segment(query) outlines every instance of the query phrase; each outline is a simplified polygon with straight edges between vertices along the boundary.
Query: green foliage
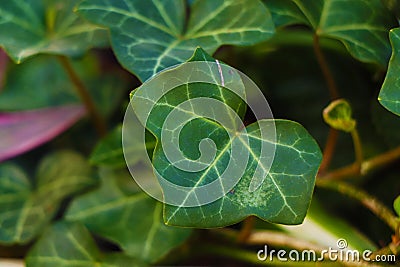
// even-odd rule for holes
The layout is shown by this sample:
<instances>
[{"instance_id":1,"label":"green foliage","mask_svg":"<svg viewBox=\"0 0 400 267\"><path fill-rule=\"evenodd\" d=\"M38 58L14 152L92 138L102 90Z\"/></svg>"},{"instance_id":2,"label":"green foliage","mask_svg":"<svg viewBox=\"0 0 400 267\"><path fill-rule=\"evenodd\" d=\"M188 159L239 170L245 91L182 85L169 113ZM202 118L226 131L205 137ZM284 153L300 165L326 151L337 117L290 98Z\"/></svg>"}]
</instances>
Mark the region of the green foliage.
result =
<instances>
[{"instance_id":1,"label":"green foliage","mask_svg":"<svg viewBox=\"0 0 400 267\"><path fill-rule=\"evenodd\" d=\"M122 125L118 125L112 132L110 132L107 136L101 140L93 151L90 158L90 163L94 165L105 166L112 168L121 168L129 164L134 164L141 160L140 159L135 152L139 150L139 148L144 144L138 143L133 145L125 148L126 152L133 156L128 159L125 159L124 156L122 144ZM147 132L146 137L146 147L150 153L154 149L156 141L155 142L154 136Z\"/></svg>"},{"instance_id":2,"label":"green foliage","mask_svg":"<svg viewBox=\"0 0 400 267\"><path fill-rule=\"evenodd\" d=\"M4 257L24 257L27 267L193 265L216 265L212 254L229 258L225 265L252 265L257 254L254 244L266 244L272 248L282 248L281 236L286 241L285 248L336 248L339 237L345 239L350 249L399 254L398 236L400 209L398 166L394 164L400 157L400 60L399 0L394 0L91 0L2 0L0 7L0 148L7 149L7 158L20 154L0 164L0 266ZM165 201L172 197L158 175L175 184L196 189L222 178L230 160L243 171L234 187L227 190L222 183L218 188L221 197L204 205L189 207L183 202L176 205L158 202L150 197L135 182L125 167L144 164L143 155L138 154L144 147L156 173L145 172L133 173L151 184L154 176L159 179ZM57 110L68 103L86 107L87 118L71 128L54 131L49 126L45 139L28 125L47 127L34 117L20 129L18 123L19 110L32 115L38 109ZM167 119L176 110L188 114L189 121L182 127L168 129L179 144L179 150L186 159L201 164L210 163L207 168L192 172L176 167L167 155L161 134ZM224 73L223 68L230 65L241 70L255 81L268 101L276 118L256 118L256 113L247 102L246 80L236 72ZM149 115L143 127L145 138L143 143L121 144L126 137L122 123L126 107L132 108L139 119ZM193 73L182 72L180 64L188 61L206 63L201 73L215 82L189 82ZM201 115L203 111L229 116L234 127L225 129L221 123ZM197 109L180 104L204 97L224 104L224 108L209 103ZM183 82L155 102L152 97L165 90L166 85L175 79ZM201 157L211 140L216 153L209 163ZM234 145L247 160L233 158ZM41 140L42 146L29 145L30 140ZM160 72L164 73L158 83L151 79ZM330 129L352 132L352 137ZM271 149L268 155L262 153L262 146ZM273 130L266 135L261 134L263 129ZM228 86L235 86L236 92L228 91ZM230 108L237 116L237 120L232 119ZM213 72L212 64L217 64L219 69ZM20 133L10 135L10 128ZM194 192L185 198L198 197ZM32 132L33 136L19 141Z\"/></svg>"},{"instance_id":3,"label":"green foliage","mask_svg":"<svg viewBox=\"0 0 400 267\"><path fill-rule=\"evenodd\" d=\"M23 0L16 0L14 1L2 1L0 4L0 31L9 33L0 35L0 44L15 62L20 63L27 58L40 53L47 53L61 55L76 56L81 55L87 50L92 47L97 47L107 45L108 41L105 31L80 19L73 11L73 7L80 1L76 0L65 1L57 0L49 0L43 1L31 0L27 1Z\"/></svg>"},{"instance_id":4,"label":"green foliage","mask_svg":"<svg viewBox=\"0 0 400 267\"><path fill-rule=\"evenodd\" d=\"M303 24L309 27L319 36L333 38L337 39L343 43L351 54L356 58L364 62L371 62L386 66L390 51L390 45L387 35L387 31L396 24L393 17L388 15L388 11L379 0L362 1L356 0L343 1L339 0L317 0L313 1L301 0L266 0L264 1L270 11L276 26L279 27L296 24Z\"/></svg>"},{"instance_id":5,"label":"green foliage","mask_svg":"<svg viewBox=\"0 0 400 267\"><path fill-rule=\"evenodd\" d=\"M381 104L386 108L395 114L400 115L400 81L398 75L400 68L399 48L400 46L400 28L390 30L390 39L392 44L393 50L392 56L389 63L388 73L387 74L378 98Z\"/></svg>"},{"instance_id":6,"label":"green foliage","mask_svg":"<svg viewBox=\"0 0 400 267\"><path fill-rule=\"evenodd\" d=\"M19 110L34 109L73 103L79 103L80 99L75 92L74 86L66 74L59 62L54 57L46 56L39 56L28 60L20 65L10 65L7 79L3 88L0 99L0 110ZM114 111L120 100L124 89L127 84L125 80L108 73L103 75L99 66L100 62L94 55L89 55L82 59L74 62L74 66L79 72L86 84L90 84L89 90L93 97L96 104L101 110L101 114L108 115ZM35 88L31 87L34 83Z\"/></svg>"},{"instance_id":7,"label":"green foliage","mask_svg":"<svg viewBox=\"0 0 400 267\"><path fill-rule=\"evenodd\" d=\"M189 186L194 189L215 180L221 180L220 176L228 166L229 161L235 158L232 146L243 154L246 149L250 159L239 181L231 191L213 203L197 207L183 208L183 202L175 206L167 205L165 209L164 220L169 225L209 228L226 226L240 221L250 215L255 215L265 220L278 223L293 224L298 224L302 222L310 202L313 189L315 176L322 157L318 146L304 128L294 122L282 121L261 120L249 125L239 133L226 133L227 129L213 120L205 118L195 119L203 114L201 109L194 111L193 120L185 126L180 134L180 143L184 153L194 159L198 158L197 149L197 141L206 138L212 139L217 147L217 151L213 161L209 163L209 167L202 171L191 173L172 166L161 145L161 130L164 122L170 114L181 102L200 97L219 100L236 111L239 117L244 117L244 111L242 102L228 90L220 86L203 83L188 83L180 86L164 96L160 102L156 103L147 121L147 129L155 135L158 141L153 156L153 163L156 170L166 179L175 184L179 184L186 180L185 186ZM147 85L136 90L134 96L141 101L132 103L137 108L135 111L139 118L146 115L147 109L140 107L150 101L149 96L154 89L151 80ZM261 154L261 145L271 150L271 142L276 148L275 158L268 174L255 171L260 163L263 170L268 169L268 159ZM190 61L214 61L203 50L197 49ZM249 190L252 179L264 181L253 193ZM275 141L271 132L261 135L260 128L270 129L276 127L277 140ZM169 75L180 71L179 68L170 70ZM174 197L164 191L166 199ZM190 199L191 190L184 199ZM204 105L205 110L213 107ZM212 113L221 112L220 108ZM190 95L184 93L189 89ZM226 190L222 186L219 190Z\"/></svg>"},{"instance_id":8,"label":"green foliage","mask_svg":"<svg viewBox=\"0 0 400 267\"><path fill-rule=\"evenodd\" d=\"M85 0L78 6L79 13L92 22L109 28L111 32L111 42L116 55L123 66L136 75L143 81L160 71L171 66L181 63L190 57L196 47L200 46L209 53L213 53L222 44L249 45L256 43L271 37L274 32L273 23L268 11L259 0L211 0L195 1L190 7L190 18L185 26L186 9L185 0L154 0L150 1L132 0L122 2L94 0ZM232 21L233 17L237 18Z\"/></svg>"},{"instance_id":9,"label":"green foliage","mask_svg":"<svg viewBox=\"0 0 400 267\"><path fill-rule=\"evenodd\" d=\"M340 130L347 132L350 132L354 130L356 126L356 121L352 117L352 110L350 105L347 101L343 99L339 99L332 102L324 109L323 113L323 117L326 123L335 129Z\"/></svg>"},{"instance_id":10,"label":"green foliage","mask_svg":"<svg viewBox=\"0 0 400 267\"><path fill-rule=\"evenodd\" d=\"M398 216L400 217L400 196L399 196L395 199L394 204L394 208Z\"/></svg>"},{"instance_id":11,"label":"green foliage","mask_svg":"<svg viewBox=\"0 0 400 267\"><path fill-rule=\"evenodd\" d=\"M44 234L38 241L27 256L26 263L27 267L44 267L48 266L73 267L77 266L88 267L96 266L103 267L125 267L146 266L139 261L119 253L101 253L97 247L95 242L86 228L79 224L73 223L59 222L46 230Z\"/></svg>"},{"instance_id":12,"label":"green foliage","mask_svg":"<svg viewBox=\"0 0 400 267\"><path fill-rule=\"evenodd\" d=\"M96 184L96 180L92 177L89 166L84 158L75 152L65 151L50 154L40 162L36 175L35 186L31 183L24 172L16 166L8 164L0 166L0 222L2 226L0 232L0 243L13 244L13 243L24 244L30 241L42 232L44 227L47 225L57 212L61 203L65 198L75 194Z\"/></svg>"},{"instance_id":13,"label":"green foliage","mask_svg":"<svg viewBox=\"0 0 400 267\"><path fill-rule=\"evenodd\" d=\"M247 134L251 145L249 149L251 155L244 174L236 186L230 192L220 199L204 206L185 208L167 205L165 211L165 222L169 225L188 226L205 228L226 226L240 221L250 215L254 215L270 222L288 224L298 224L302 222L306 214L310 202L313 189L315 176L322 157L317 144L302 126L290 121L276 120L275 125L277 132L276 149L274 161L268 174L259 188L253 192L249 192L250 183L258 162L260 161L259 157L261 142L267 142L271 140L260 140L261 136L258 127L272 127L272 121L263 120L247 127ZM210 176L220 172L214 167L205 171L201 176ZM154 163L156 168L165 163L159 163L156 147ZM185 173L180 173L170 178L179 180ZM226 156L227 152L220 152L217 157L222 158ZM219 162L213 162L215 166L219 166Z\"/></svg>"},{"instance_id":14,"label":"green foliage","mask_svg":"<svg viewBox=\"0 0 400 267\"><path fill-rule=\"evenodd\" d=\"M86 225L89 230L120 245L120 246L127 254L143 260L147 262L156 262L166 254L173 248L183 243L189 236L191 231L188 229L174 228L165 226L162 221L162 204L150 198L148 195L136 188L132 188L133 179L125 175L118 174L114 174L110 171L104 170L101 174L102 180L102 184L100 188L78 198L73 202L66 215L66 220L78 221ZM127 190L130 186L131 190Z\"/></svg>"}]
</instances>

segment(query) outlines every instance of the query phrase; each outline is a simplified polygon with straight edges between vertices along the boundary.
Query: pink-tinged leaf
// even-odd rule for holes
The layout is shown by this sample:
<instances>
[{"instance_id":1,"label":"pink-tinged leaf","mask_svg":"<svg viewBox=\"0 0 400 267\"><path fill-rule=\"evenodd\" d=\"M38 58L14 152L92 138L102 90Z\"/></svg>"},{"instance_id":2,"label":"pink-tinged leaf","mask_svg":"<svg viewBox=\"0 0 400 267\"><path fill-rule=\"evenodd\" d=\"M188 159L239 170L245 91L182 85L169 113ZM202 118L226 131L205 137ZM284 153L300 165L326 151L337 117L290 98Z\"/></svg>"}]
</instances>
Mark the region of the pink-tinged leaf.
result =
<instances>
[{"instance_id":1,"label":"pink-tinged leaf","mask_svg":"<svg viewBox=\"0 0 400 267\"><path fill-rule=\"evenodd\" d=\"M83 106L79 105L67 105L63 106L18 112L0 113L0 162L30 150L52 139L70 127L83 116L85 115L85 110Z\"/></svg>"}]
</instances>

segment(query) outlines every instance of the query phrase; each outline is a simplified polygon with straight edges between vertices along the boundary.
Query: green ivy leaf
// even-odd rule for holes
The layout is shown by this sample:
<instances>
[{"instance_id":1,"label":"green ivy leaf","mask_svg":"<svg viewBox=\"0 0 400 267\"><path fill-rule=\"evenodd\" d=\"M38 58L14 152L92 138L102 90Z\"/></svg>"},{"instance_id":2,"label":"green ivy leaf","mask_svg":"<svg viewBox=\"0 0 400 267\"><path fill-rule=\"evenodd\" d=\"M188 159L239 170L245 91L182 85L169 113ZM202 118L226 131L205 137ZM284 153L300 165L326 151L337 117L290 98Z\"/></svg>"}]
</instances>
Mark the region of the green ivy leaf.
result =
<instances>
[{"instance_id":1,"label":"green ivy leaf","mask_svg":"<svg viewBox=\"0 0 400 267\"><path fill-rule=\"evenodd\" d=\"M102 267L119 267L146 266L139 261L133 258L127 256L121 253L112 253L102 254L97 247L95 242L88 231L85 227L77 223L58 222L45 231L43 235L33 247L28 254L26 260L27 267L51 267L55 266L62 267L91 267L95 266Z\"/></svg>"},{"instance_id":2,"label":"green ivy leaf","mask_svg":"<svg viewBox=\"0 0 400 267\"><path fill-rule=\"evenodd\" d=\"M119 175L118 178L110 171L104 170L101 174L102 180L102 186L97 190L75 199L67 212L66 219L72 221L77 221L81 222L92 232L120 245L124 252L130 255L148 262L154 263L167 254L171 249L182 244L189 237L191 230L164 226L162 219L162 204L152 199L142 192L138 193L135 189L128 192L126 189L134 183L131 177L127 175L123 176Z\"/></svg>"},{"instance_id":3,"label":"green ivy leaf","mask_svg":"<svg viewBox=\"0 0 400 267\"><path fill-rule=\"evenodd\" d=\"M350 105L345 99L339 99L332 102L324 109L323 114L324 121L330 126L335 129L347 132L350 132L354 130L356 126L356 121L352 117L352 109Z\"/></svg>"},{"instance_id":4,"label":"green ivy leaf","mask_svg":"<svg viewBox=\"0 0 400 267\"><path fill-rule=\"evenodd\" d=\"M205 83L184 83L165 94L153 107L147 120L146 127L158 140L153 156L153 165L160 175L174 184L193 188L207 184L219 178L224 171L230 159L231 150L230 146L234 141L240 151L248 151L249 159L243 175L240 180L232 190L216 201L199 207L189 207L165 205L164 212L164 222L169 225L204 228L220 227L236 223L251 215L255 215L262 219L276 223L293 224L298 224L302 222L306 214L311 199L316 175L322 157L319 147L315 141L302 126L294 122L282 120L261 120L246 127L246 131L234 134L231 139L224 128L213 120L202 117L200 113L184 126L179 134L180 150L189 158L195 160L200 156L198 147L200 140L207 138L212 139L216 147L216 154L206 169L196 172L188 172L176 167L168 160L161 143L161 130L166 119L179 104L190 99L201 98L217 99L233 109L242 119L246 110L244 103L240 97L231 91L215 84ZM258 163L265 169L265 158L260 159L261 146L270 147L273 142L276 147L276 155L267 177L254 177L258 180L263 180L262 184L252 192L249 188ZM133 107L139 119L147 111L144 107L153 100L149 99L151 85L151 81L144 87L139 87L134 93L134 97L141 100L133 103ZM213 61L215 60L198 47L190 61ZM261 137L260 128L269 129L276 126L277 141ZM169 76L165 79L171 79L173 71L181 71L179 67L168 71ZM229 81L240 85L241 81L235 76ZM169 197L164 187L164 196L167 201ZM245 135L249 140L249 144L245 144ZM225 78L225 84L230 82ZM192 114L193 110L187 113Z\"/></svg>"},{"instance_id":5,"label":"green ivy leaf","mask_svg":"<svg viewBox=\"0 0 400 267\"><path fill-rule=\"evenodd\" d=\"M379 95L378 99L383 106L390 111L400 116L400 81L398 78L398 74L400 71L400 58L399 54L400 44L400 28L390 30L390 38L393 50L389 65L388 71L386 77Z\"/></svg>"},{"instance_id":6,"label":"green ivy leaf","mask_svg":"<svg viewBox=\"0 0 400 267\"><path fill-rule=\"evenodd\" d=\"M14 111L18 110L35 109L81 102L72 83L57 59L51 56L45 55L41 55L27 60L22 64L18 65L14 64L9 64L7 72L7 79L3 88L0 93L0 110ZM74 67L79 75L87 86L99 110L105 115L109 115L115 108L120 100L127 83L125 79L120 79L111 73L105 74L101 72L99 59L91 54L89 54L80 60L73 61ZM32 89L32 84L35 84L36 91Z\"/></svg>"},{"instance_id":7,"label":"green ivy leaf","mask_svg":"<svg viewBox=\"0 0 400 267\"><path fill-rule=\"evenodd\" d=\"M398 216L400 217L400 196L398 196L395 200L393 206L394 204L394 208Z\"/></svg>"},{"instance_id":8,"label":"green ivy leaf","mask_svg":"<svg viewBox=\"0 0 400 267\"><path fill-rule=\"evenodd\" d=\"M112 168L119 168L126 167L127 164L125 160L122 145L122 125L118 125L111 133L109 133L106 137L100 141L92 153L90 157L90 163L95 165L106 166ZM126 152L133 156L128 159L130 164L134 164L140 160L140 158L135 156L135 151L138 150L138 146L142 146L144 144L136 144L137 146L133 145L132 147L126 148ZM146 134L146 148L151 151L155 148L155 138L150 134Z\"/></svg>"},{"instance_id":9,"label":"green ivy leaf","mask_svg":"<svg viewBox=\"0 0 400 267\"><path fill-rule=\"evenodd\" d=\"M299 0L265 0L264 2L269 9L275 23L276 27L298 24L306 25L313 29L317 35L337 39L344 44L352 56L363 62L371 62L386 66L391 51L387 33L396 23L393 16L388 15L388 11L384 6L380 0L361 1L357 0L350 0L346 1L338 0L317 0L313 1Z\"/></svg>"},{"instance_id":10,"label":"green ivy leaf","mask_svg":"<svg viewBox=\"0 0 400 267\"><path fill-rule=\"evenodd\" d=\"M271 37L274 32L273 22L268 11L259 0L209 0L195 1L190 7L190 14L187 25L185 25L186 1L182 0L153 0L149 1L135 0L118 1L84 0L78 7L78 12L91 22L110 28L112 46L120 63L142 80L145 80L161 70L185 61L197 46L203 47L207 52L212 53L220 46L224 44L241 45L251 45Z\"/></svg>"},{"instance_id":11,"label":"green ivy leaf","mask_svg":"<svg viewBox=\"0 0 400 267\"><path fill-rule=\"evenodd\" d=\"M7 34L0 35L0 45L4 48L7 53L16 63L20 63L27 58L36 54L45 53L73 56L79 56L84 54L90 47L100 47L107 44L107 40L106 31L79 18L73 11L74 6L80 1L76 0L65 1L59 0L48 0L44 1L32 0L17 0L13 1L0 1L0 31Z\"/></svg>"},{"instance_id":12,"label":"green ivy leaf","mask_svg":"<svg viewBox=\"0 0 400 267\"><path fill-rule=\"evenodd\" d=\"M35 189L31 184L23 171L16 166L5 164L0 166L0 226L0 243L11 244L16 243L23 244L28 242L38 235L53 217L56 213L62 200L69 196L94 185L96 181L90 176L90 168L82 156L72 152L64 151L56 153L50 154L41 162L38 170Z\"/></svg>"},{"instance_id":13,"label":"green ivy leaf","mask_svg":"<svg viewBox=\"0 0 400 267\"><path fill-rule=\"evenodd\" d=\"M166 205L165 209L164 220L166 224L171 225L206 228L215 227L221 227L236 223L251 215L255 215L260 218L274 223L291 224L300 224L305 217L312 195L316 175L322 156L318 146L315 141L302 126L292 121L278 120L272 121L262 120L257 122L260 127L273 127L274 122L277 134L275 158L269 172L261 186L254 192L249 191L252 176L259 161L260 139L258 126L254 124L246 127L251 146L252 154L243 176L236 186L222 198L212 203L198 207L183 208L178 206ZM160 151L156 146L154 162L155 168L162 168L158 158ZM179 172L171 180L176 180L184 179L185 173ZM222 158L226 155L221 154L216 156ZM261 140L267 143L271 140Z\"/></svg>"}]
</instances>

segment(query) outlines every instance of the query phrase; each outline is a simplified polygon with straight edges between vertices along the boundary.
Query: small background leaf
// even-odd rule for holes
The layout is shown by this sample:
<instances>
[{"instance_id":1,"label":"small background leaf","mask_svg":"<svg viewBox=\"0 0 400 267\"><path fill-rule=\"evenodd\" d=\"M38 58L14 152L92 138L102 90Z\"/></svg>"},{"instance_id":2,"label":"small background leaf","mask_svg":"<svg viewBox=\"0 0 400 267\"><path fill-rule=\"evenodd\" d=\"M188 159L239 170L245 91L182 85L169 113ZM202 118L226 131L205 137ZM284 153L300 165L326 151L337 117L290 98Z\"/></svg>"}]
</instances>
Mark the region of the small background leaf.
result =
<instances>
[{"instance_id":1,"label":"small background leaf","mask_svg":"<svg viewBox=\"0 0 400 267\"><path fill-rule=\"evenodd\" d=\"M398 74L400 71L400 58L399 54L400 48L400 28L390 30L390 38L393 50L392 56L390 60L387 74L378 98L381 104L387 109L395 114L400 116L400 80Z\"/></svg>"},{"instance_id":2,"label":"small background leaf","mask_svg":"<svg viewBox=\"0 0 400 267\"><path fill-rule=\"evenodd\" d=\"M394 204L394 208L398 216L400 217L400 196L399 196L395 199Z\"/></svg>"},{"instance_id":3,"label":"small background leaf","mask_svg":"<svg viewBox=\"0 0 400 267\"><path fill-rule=\"evenodd\" d=\"M269 9L275 23L276 27L281 27L296 24L301 24L309 26L319 36L333 38L341 41L349 51L352 56L363 62L373 62L385 67L390 54L390 46L387 35L388 30L397 24L393 16L388 15L389 13L380 0L371 0L367 1L351 0L344 1L340 0L316 0L312 1L302 0L265 0L264 2Z\"/></svg>"},{"instance_id":4,"label":"small background leaf","mask_svg":"<svg viewBox=\"0 0 400 267\"><path fill-rule=\"evenodd\" d=\"M102 186L97 190L75 199L67 212L66 219L70 221L77 221L82 223L92 232L110 240L121 246L125 253L148 262L154 263L163 257L173 248L180 245L189 237L192 230L165 226L162 220L162 204L152 199L143 192L138 187L132 187L134 183L133 179L128 174L122 175L116 175L110 170L103 169L101 173L102 182Z\"/></svg>"},{"instance_id":5,"label":"small background leaf","mask_svg":"<svg viewBox=\"0 0 400 267\"><path fill-rule=\"evenodd\" d=\"M2 226L0 229L0 243L7 244L24 244L30 241L42 232L44 228L57 212L62 201L67 197L73 195L94 185L96 181L91 175L90 168L82 156L73 152L67 151L61 151L49 155L40 163L36 181L36 186L33 186L21 169L15 166L6 164L0 166L0 223Z\"/></svg>"},{"instance_id":6,"label":"small background leaf","mask_svg":"<svg viewBox=\"0 0 400 267\"><path fill-rule=\"evenodd\" d=\"M102 267L123 267L146 266L139 261L129 257L121 253L114 253L102 254L97 247L95 242L88 231L85 227L77 223L58 222L45 231L43 235L33 247L27 256L26 261L27 267L51 267L55 266L62 267L91 267L95 266Z\"/></svg>"},{"instance_id":7,"label":"small background leaf","mask_svg":"<svg viewBox=\"0 0 400 267\"><path fill-rule=\"evenodd\" d=\"M92 25L78 17L73 11L74 6L80 1L76 0L63 1L61 0L48 0L44 1L32 0L17 0L13 1L0 1L0 31L9 33L0 35L0 44L15 62L19 63L31 56L41 53L48 53L61 55L76 56L83 55L90 47L101 47L107 45L108 41L106 31L96 26Z\"/></svg>"},{"instance_id":8,"label":"small background leaf","mask_svg":"<svg viewBox=\"0 0 400 267\"><path fill-rule=\"evenodd\" d=\"M352 109L350 105L345 99L339 99L332 102L324 109L323 113L323 117L326 123L335 129L340 130L347 132L350 132L354 130L356 126L356 121L352 117Z\"/></svg>"},{"instance_id":9,"label":"small background leaf","mask_svg":"<svg viewBox=\"0 0 400 267\"><path fill-rule=\"evenodd\" d=\"M90 163L95 165L106 166L112 168L121 168L127 166L126 160L124 156L122 144L122 125L119 125L111 132L97 144L96 148L95 148L90 157ZM133 156L128 158L130 164L134 164L138 162L141 158L136 156L135 149L137 151L139 146L141 146L144 144L137 144L130 147L125 147L125 152ZM146 147L151 153L155 146L156 141L152 135L147 132L146 135Z\"/></svg>"},{"instance_id":10,"label":"small background leaf","mask_svg":"<svg viewBox=\"0 0 400 267\"><path fill-rule=\"evenodd\" d=\"M70 104L75 104L81 102L71 81L57 59L51 56L41 55L30 59L19 65L13 64L9 64L7 72L7 79L3 89L0 93L0 110L5 110L9 111L33 109ZM74 68L87 87L99 110L103 115L107 116L114 111L127 87L127 80L123 78L119 75L111 72L103 73L101 69L101 61L93 54L89 54L80 60L72 61Z\"/></svg>"}]
</instances>

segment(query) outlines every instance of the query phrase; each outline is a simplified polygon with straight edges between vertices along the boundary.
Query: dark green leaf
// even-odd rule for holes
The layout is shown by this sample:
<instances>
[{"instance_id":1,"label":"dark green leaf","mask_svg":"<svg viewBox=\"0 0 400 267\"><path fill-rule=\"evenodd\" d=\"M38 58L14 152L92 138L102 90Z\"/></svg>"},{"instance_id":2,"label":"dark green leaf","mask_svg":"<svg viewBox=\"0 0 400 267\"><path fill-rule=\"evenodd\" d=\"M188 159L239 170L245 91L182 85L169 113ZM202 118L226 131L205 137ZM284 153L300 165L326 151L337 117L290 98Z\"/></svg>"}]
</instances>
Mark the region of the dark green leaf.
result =
<instances>
[{"instance_id":1,"label":"dark green leaf","mask_svg":"<svg viewBox=\"0 0 400 267\"><path fill-rule=\"evenodd\" d=\"M7 33L0 35L0 44L14 61L18 63L31 56L41 53L47 53L72 56L82 55L88 48L102 46L107 44L106 32L98 27L80 19L73 11L74 6L80 1L76 0L63 1L61 0L48 0L44 1L32 0L17 0L13 1L0 1L0 32Z\"/></svg>"},{"instance_id":2,"label":"dark green leaf","mask_svg":"<svg viewBox=\"0 0 400 267\"><path fill-rule=\"evenodd\" d=\"M352 109L350 105L345 99L339 99L332 102L324 109L323 113L323 117L326 123L335 129L340 130L347 132L350 132L354 130L356 126L356 121L352 117Z\"/></svg>"},{"instance_id":3,"label":"dark green leaf","mask_svg":"<svg viewBox=\"0 0 400 267\"><path fill-rule=\"evenodd\" d=\"M311 199L316 174L322 157L319 147L315 141L302 126L294 122L282 120L261 120L248 126L244 129L238 132L233 128L226 129L215 121L201 116L201 109L207 109L214 113L225 113L224 109L206 105L196 107L198 114L189 105L187 111L181 106L175 109L179 104L192 99L200 98L215 99L230 107L242 118L245 112L245 106L241 98L230 90L216 84L204 83L184 83L167 93L153 106L146 122L146 128L154 134L158 141L153 156L153 164L158 173L171 183L192 188L198 188L218 179L225 170L231 158L232 149L231 144L235 145L238 151L249 153L249 160L242 166L245 170L238 183L230 192L226 192L222 183L218 184L217 188L223 197L212 203L196 207L182 207L187 203L176 203L177 205L166 205L164 212L164 221L169 225L205 228L226 226L240 221L250 215L255 215L261 218L275 223L298 224L302 222L307 211ZM192 119L182 129L178 135L181 152L191 160L196 160L200 157L199 142L206 138L212 139L216 148L216 154L204 170L193 172L184 171L171 163L165 154L161 138L162 129L167 118L175 110L183 111L184 114L194 114ZM145 86L140 87L134 92L132 105L138 118L143 118L148 112L146 108L151 101L152 90L158 90L157 86L153 88L151 79ZM267 174L256 172L257 168L268 170L268 163L272 156L260 156L261 146L267 149L276 146L276 154L272 166ZM189 61L214 61L200 47ZM225 86L230 82L239 86L239 90L244 90L239 76L232 75L225 78ZM252 192L250 188L254 173L261 176L253 178L264 182ZM261 136L260 129L274 129L275 125L277 140L273 139L269 131L266 136ZM185 193L184 202L189 198L200 199L193 190ZM167 72L165 79L172 79L174 72L180 73L180 66ZM167 202L174 197L163 188L164 196ZM231 159L237 166L241 159ZM227 133L232 129L234 133Z\"/></svg>"},{"instance_id":4,"label":"dark green leaf","mask_svg":"<svg viewBox=\"0 0 400 267\"><path fill-rule=\"evenodd\" d=\"M97 247L95 242L86 228L79 224L75 223L59 222L45 231L43 235L33 247L26 259L26 263L27 267L91 267L95 266L102 267L120 267L145 266L139 261L129 257L121 253L116 253L102 254Z\"/></svg>"},{"instance_id":5,"label":"dark green leaf","mask_svg":"<svg viewBox=\"0 0 400 267\"><path fill-rule=\"evenodd\" d=\"M252 176L258 163L264 164L258 159L260 142L259 129L256 124L248 126L247 131L253 153L249 161L244 175L235 187L222 198L214 202L200 207L186 208L167 205L165 209L164 219L167 224L174 225L205 228L220 227L236 223L251 215L255 215L260 218L274 223L293 224L298 224L302 222L306 214L311 199L316 175L322 156L318 146L314 140L302 126L294 122L281 120L272 121L262 120L257 122L262 127L273 127L274 122L277 134L275 158L269 172L261 186L254 192L249 191ZM159 152L156 147L154 163L156 168L162 168L158 158ZM183 179L186 174L181 171L170 180ZM261 141L268 143L269 139ZM209 175L213 175L211 170Z\"/></svg>"},{"instance_id":6,"label":"dark green leaf","mask_svg":"<svg viewBox=\"0 0 400 267\"><path fill-rule=\"evenodd\" d=\"M400 115L400 81L398 75L400 71L400 58L399 54L400 44L400 28L390 30L390 38L393 50L392 56L390 60L387 74L378 98L381 104L387 109L395 114Z\"/></svg>"},{"instance_id":7,"label":"dark green leaf","mask_svg":"<svg viewBox=\"0 0 400 267\"><path fill-rule=\"evenodd\" d=\"M137 0L117 1L85 0L79 5L78 12L90 21L110 28L113 49L122 65L141 79L145 80L161 70L185 61L197 46L203 47L207 52L212 53L220 46L224 44L243 45L250 45L269 38L274 32L273 23L268 11L259 0L209 0L195 1L190 7L189 25L185 26L186 0L155 0L147 1Z\"/></svg>"},{"instance_id":8,"label":"dark green leaf","mask_svg":"<svg viewBox=\"0 0 400 267\"><path fill-rule=\"evenodd\" d=\"M135 183L130 176L119 176L119 184L114 173L105 169L101 172L102 182L102 186L97 190L75 199L67 212L66 220L83 222L90 231L108 239L120 245L124 252L130 255L148 262L155 262L167 254L170 250L184 242L190 236L191 230L165 226L162 220L162 204L152 199L143 192L131 194L125 189Z\"/></svg>"},{"instance_id":9,"label":"dark green leaf","mask_svg":"<svg viewBox=\"0 0 400 267\"><path fill-rule=\"evenodd\" d=\"M352 56L363 62L371 62L386 66L391 51L387 33L396 23L393 16L388 15L388 11L383 5L381 0L371 0L367 1L351 0L344 1L340 0L316 0L312 1L304 0L264 0L265 4L269 8L274 21L277 27L296 24L301 24L306 25L313 29L317 35L325 37L334 38L340 40L346 47Z\"/></svg>"},{"instance_id":10,"label":"dark green leaf","mask_svg":"<svg viewBox=\"0 0 400 267\"><path fill-rule=\"evenodd\" d=\"M81 156L72 152L65 151L48 155L40 164L38 173L37 184L35 188L31 185L25 174L19 168L5 164L0 166L0 243L12 244L13 243L24 243L28 242L38 235L53 217L57 211L62 200L69 196L89 187L94 185L95 181L91 176L89 166Z\"/></svg>"},{"instance_id":11,"label":"dark green leaf","mask_svg":"<svg viewBox=\"0 0 400 267\"><path fill-rule=\"evenodd\" d=\"M103 165L108 167L117 168L125 167L127 163L125 161L122 145L122 125L119 125L110 133L103 139L101 140L92 153L90 159L90 163L97 165ZM124 152L134 156L129 158L129 164L134 164L141 159L135 156L135 152L138 148L135 146L130 147L126 147L125 150L130 150ZM146 148L152 151L155 146L155 141L151 134L147 134ZM141 145L143 144L137 144L137 146Z\"/></svg>"},{"instance_id":12,"label":"dark green leaf","mask_svg":"<svg viewBox=\"0 0 400 267\"><path fill-rule=\"evenodd\" d=\"M10 65L7 74L7 79L3 89L0 93L0 110L21 110L42 108L52 106L56 106L73 103L80 103L80 100L73 85L60 64L56 58L44 55L32 58L20 65ZM72 62L76 71L86 84L101 113L107 115L114 110L120 99L127 82L111 74L104 74L101 72L99 59L90 54L81 60Z\"/></svg>"},{"instance_id":13,"label":"dark green leaf","mask_svg":"<svg viewBox=\"0 0 400 267\"><path fill-rule=\"evenodd\" d=\"M394 204L394 208L398 216L400 217L400 196L398 196L395 200L393 206Z\"/></svg>"}]
</instances>

